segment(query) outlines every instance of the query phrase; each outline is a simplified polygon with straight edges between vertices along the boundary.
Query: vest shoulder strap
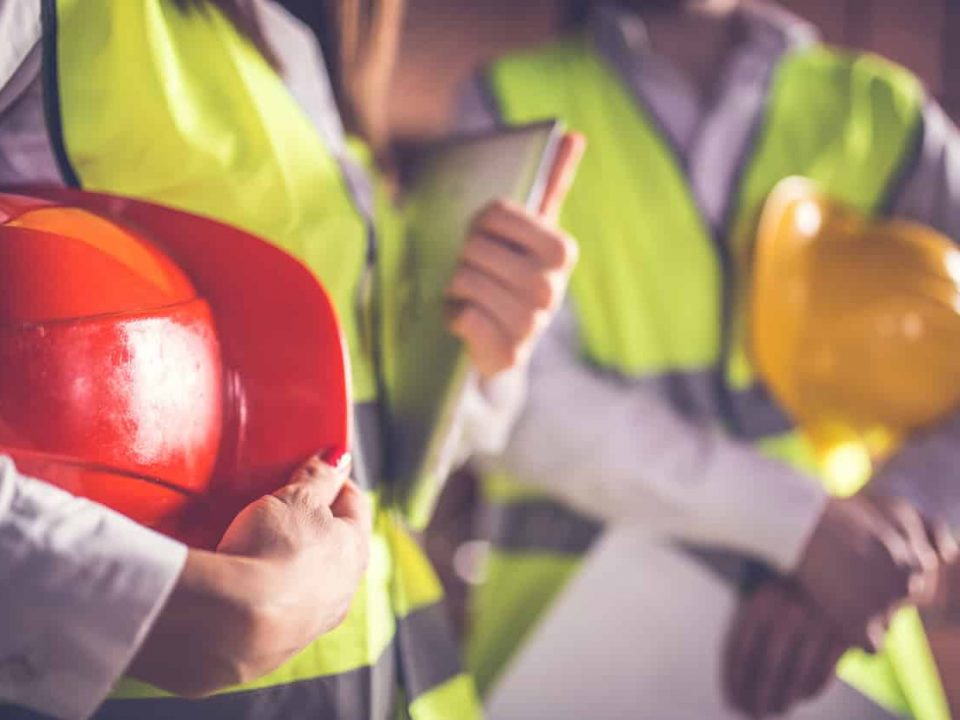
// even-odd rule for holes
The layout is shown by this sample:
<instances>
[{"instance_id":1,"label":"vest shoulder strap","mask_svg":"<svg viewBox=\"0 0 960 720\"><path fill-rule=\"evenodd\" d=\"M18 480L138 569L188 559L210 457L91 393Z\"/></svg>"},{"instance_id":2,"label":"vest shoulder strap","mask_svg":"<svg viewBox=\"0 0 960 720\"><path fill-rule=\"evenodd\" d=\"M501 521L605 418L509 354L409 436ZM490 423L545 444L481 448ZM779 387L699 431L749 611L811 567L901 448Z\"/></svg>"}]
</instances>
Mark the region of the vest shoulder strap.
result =
<instances>
[{"instance_id":1,"label":"vest shoulder strap","mask_svg":"<svg viewBox=\"0 0 960 720\"><path fill-rule=\"evenodd\" d=\"M835 198L869 213L882 209L894 188L898 177L908 165L919 133L923 96L922 86L909 71L875 55L850 52L821 45L787 55L776 71L765 120L749 172L742 187L741 205L751 209L767 194L777 180L790 174L802 174L815 180Z\"/></svg>"},{"instance_id":2,"label":"vest shoulder strap","mask_svg":"<svg viewBox=\"0 0 960 720\"><path fill-rule=\"evenodd\" d=\"M591 362L627 375L657 375L676 370L701 372L715 365L720 347L717 299L720 294L721 270L713 249L711 233L697 207L684 169L657 126L592 45L592 39L584 35L503 59L491 66L488 78L506 122L527 122L556 117L586 136L588 148L561 217L564 227L580 240L581 258L571 282L571 297L576 307L582 349Z\"/></svg>"},{"instance_id":3,"label":"vest shoulder strap","mask_svg":"<svg viewBox=\"0 0 960 720\"><path fill-rule=\"evenodd\" d=\"M503 120L513 123L533 122L551 116L563 115L565 109L573 109L576 105L576 96L569 96L579 83L578 78L599 68L598 58L590 50L588 37L578 36L502 57L489 66L486 77ZM568 77L567 72L573 73L574 77Z\"/></svg>"}]
</instances>

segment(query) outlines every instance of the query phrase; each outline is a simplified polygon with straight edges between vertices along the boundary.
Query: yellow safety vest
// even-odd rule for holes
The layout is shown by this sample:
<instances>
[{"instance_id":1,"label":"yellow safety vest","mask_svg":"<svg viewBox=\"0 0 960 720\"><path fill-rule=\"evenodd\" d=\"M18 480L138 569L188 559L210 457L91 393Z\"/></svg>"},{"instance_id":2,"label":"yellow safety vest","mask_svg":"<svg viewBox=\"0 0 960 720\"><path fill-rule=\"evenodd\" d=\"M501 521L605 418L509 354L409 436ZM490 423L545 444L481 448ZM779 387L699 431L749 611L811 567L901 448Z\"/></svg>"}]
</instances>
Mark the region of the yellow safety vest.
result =
<instances>
[{"instance_id":1,"label":"yellow safety vest","mask_svg":"<svg viewBox=\"0 0 960 720\"><path fill-rule=\"evenodd\" d=\"M304 111L259 53L213 5L184 11L172 0L43 0L44 81L47 125L66 185L142 198L219 219L260 235L303 260L323 282L334 300L351 350L355 409L360 446L354 449L356 467L376 509L369 569L344 623L270 675L199 701L179 699L141 682L123 679L96 717L129 718L292 720L321 718L361 720L474 718L480 716L472 681L460 671L458 653L442 602L442 589L424 555L404 529L400 512L384 503L378 476L377 370L372 349L376 342L365 318L379 309L363 288L376 272L383 293L390 293L402 235L387 216L375 235L368 209L375 205L389 215L389 201L349 189L347 173L357 185L355 160L335 158Z\"/></svg>"},{"instance_id":2,"label":"yellow safety vest","mask_svg":"<svg viewBox=\"0 0 960 720\"><path fill-rule=\"evenodd\" d=\"M923 93L907 72L880 59L814 47L786 52L773 71L763 121L737 183L726 229L714 230L698 208L683 168L646 109L631 94L586 36L497 61L487 75L492 94L506 122L527 122L556 116L587 136L589 148L563 212L562 223L580 241L581 257L570 286L585 363L657 387L667 402L694 412L737 437L754 442L761 452L821 477L832 492L855 492L866 478L826 475L815 463L809 447L755 377L746 348L744 300L755 218L762 201L779 179L793 175L809 176L834 197L866 213L879 213L916 143ZM487 690L559 591L578 569L580 559L600 529L598 524L502 475L485 478L484 492L490 505L493 549L487 565L486 582L475 594L468 662L482 691ZM915 610L896 618L884 654L874 657L852 652L841 662L840 675L890 710L926 720L949 717L936 669Z\"/></svg>"}]
</instances>

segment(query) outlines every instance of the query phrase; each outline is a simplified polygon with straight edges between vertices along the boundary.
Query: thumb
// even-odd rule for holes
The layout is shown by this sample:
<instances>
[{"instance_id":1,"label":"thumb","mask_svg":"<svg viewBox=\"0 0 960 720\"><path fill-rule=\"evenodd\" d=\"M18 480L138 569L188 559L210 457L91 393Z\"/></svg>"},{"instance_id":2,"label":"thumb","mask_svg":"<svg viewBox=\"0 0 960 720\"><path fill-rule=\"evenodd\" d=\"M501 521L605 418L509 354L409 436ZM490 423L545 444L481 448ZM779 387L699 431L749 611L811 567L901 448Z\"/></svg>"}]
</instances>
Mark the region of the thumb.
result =
<instances>
[{"instance_id":1,"label":"thumb","mask_svg":"<svg viewBox=\"0 0 960 720\"><path fill-rule=\"evenodd\" d=\"M352 480L348 480L343 486L341 491L331 506L332 511L335 517L355 522L368 533L372 528L372 521L370 504L361 490Z\"/></svg>"},{"instance_id":2,"label":"thumb","mask_svg":"<svg viewBox=\"0 0 960 720\"><path fill-rule=\"evenodd\" d=\"M586 138L580 133L566 133L561 140L546 186L544 196L539 209L539 214L546 219L554 221L558 218L567 195L574 181L579 164L586 149Z\"/></svg>"},{"instance_id":3,"label":"thumb","mask_svg":"<svg viewBox=\"0 0 960 720\"><path fill-rule=\"evenodd\" d=\"M352 464L352 459L349 453L335 450L328 450L310 458L296 470L290 480L289 485L300 485L301 489L309 488L312 501L319 505L326 507L333 505L349 477Z\"/></svg>"}]
</instances>

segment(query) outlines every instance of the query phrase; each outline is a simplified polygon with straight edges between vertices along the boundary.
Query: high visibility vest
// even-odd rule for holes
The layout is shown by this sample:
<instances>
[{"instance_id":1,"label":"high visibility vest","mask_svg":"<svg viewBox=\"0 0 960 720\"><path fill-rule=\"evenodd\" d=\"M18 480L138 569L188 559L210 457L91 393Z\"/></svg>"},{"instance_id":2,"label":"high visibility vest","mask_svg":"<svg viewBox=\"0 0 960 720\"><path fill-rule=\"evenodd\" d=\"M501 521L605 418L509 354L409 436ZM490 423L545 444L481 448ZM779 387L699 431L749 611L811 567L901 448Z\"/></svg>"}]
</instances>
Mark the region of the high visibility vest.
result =
<instances>
[{"instance_id":1,"label":"high visibility vest","mask_svg":"<svg viewBox=\"0 0 960 720\"><path fill-rule=\"evenodd\" d=\"M833 493L853 493L867 478L817 467L810 446L771 399L754 374L745 342L745 299L750 251L757 211L777 181L792 174L811 177L832 196L866 213L880 212L916 147L923 91L908 72L870 55L852 55L816 46L789 51L780 58L772 74L762 122L732 192L727 227L714 229L699 210L682 165L649 115L586 36L497 61L489 70L488 84L505 122L528 122L556 116L587 137L588 149L562 215L563 226L580 241L580 258L570 288L584 363L655 388L679 411L714 423L735 437L755 443L759 451L820 476ZM483 584L475 593L468 659L482 692L488 689L558 592L576 571L582 556L602 528L598 523L500 474L484 479L492 547ZM911 610L896 618L883 656L850 653L841 663L840 675L892 711L927 719L949 717L939 679L916 612Z\"/></svg>"},{"instance_id":2,"label":"high visibility vest","mask_svg":"<svg viewBox=\"0 0 960 720\"><path fill-rule=\"evenodd\" d=\"M441 586L427 561L378 487L377 378L371 315L378 310L367 288L376 273L382 293L391 293L401 236L392 222L376 238L368 212L375 204L385 210L390 203L362 192L363 179L352 160L335 158L308 115L257 51L213 5L186 11L170 0L53 0L43 2L44 81L47 122L65 184L141 198L222 220L262 236L305 262L320 277L334 301L350 347L359 448L354 448L355 468L376 509L369 568L344 623L271 674L200 701L181 699L133 679L122 679L96 718L130 718L290 720L324 718L357 720L478 718L479 714L472 682L460 669L457 648L443 607ZM277 351L296 352L294 337L291 346Z\"/></svg>"}]
</instances>

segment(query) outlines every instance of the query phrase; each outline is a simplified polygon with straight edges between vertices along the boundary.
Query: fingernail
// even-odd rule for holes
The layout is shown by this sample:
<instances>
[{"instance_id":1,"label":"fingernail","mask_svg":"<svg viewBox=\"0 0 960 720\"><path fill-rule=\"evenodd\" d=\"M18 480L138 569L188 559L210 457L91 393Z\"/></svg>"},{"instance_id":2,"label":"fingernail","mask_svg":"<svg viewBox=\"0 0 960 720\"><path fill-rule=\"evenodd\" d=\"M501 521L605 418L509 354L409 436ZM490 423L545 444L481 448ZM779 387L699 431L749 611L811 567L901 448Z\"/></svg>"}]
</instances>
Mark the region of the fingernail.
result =
<instances>
[{"instance_id":1,"label":"fingernail","mask_svg":"<svg viewBox=\"0 0 960 720\"><path fill-rule=\"evenodd\" d=\"M352 458L349 452L341 448L335 447L325 450L320 456L322 461L336 470L340 470L348 466L351 462Z\"/></svg>"}]
</instances>

